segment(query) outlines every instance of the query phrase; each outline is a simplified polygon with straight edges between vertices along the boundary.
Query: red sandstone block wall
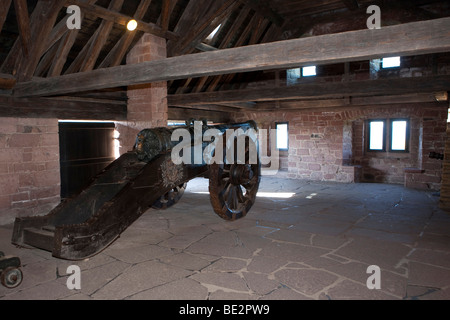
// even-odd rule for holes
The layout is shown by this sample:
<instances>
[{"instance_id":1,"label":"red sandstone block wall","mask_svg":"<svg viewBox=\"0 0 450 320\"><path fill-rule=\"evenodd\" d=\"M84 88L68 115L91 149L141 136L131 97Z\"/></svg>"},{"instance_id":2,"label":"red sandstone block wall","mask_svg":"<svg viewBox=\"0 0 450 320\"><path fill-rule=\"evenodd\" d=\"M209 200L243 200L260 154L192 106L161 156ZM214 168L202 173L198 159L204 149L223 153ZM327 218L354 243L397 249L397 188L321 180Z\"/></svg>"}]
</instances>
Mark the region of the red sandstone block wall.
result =
<instances>
[{"instance_id":1,"label":"red sandstone block wall","mask_svg":"<svg viewBox=\"0 0 450 320\"><path fill-rule=\"evenodd\" d=\"M54 119L34 119L0 118L0 224L6 224L11 222L18 216L38 215L47 213L60 202L60 174L58 120Z\"/></svg>"},{"instance_id":2,"label":"red sandstone block wall","mask_svg":"<svg viewBox=\"0 0 450 320\"><path fill-rule=\"evenodd\" d=\"M414 188L438 190L440 186L442 171L442 161L428 158L430 152L443 153L446 136L447 118L447 108L441 104L409 104L393 106L379 106L355 108L338 111L278 111L261 113L251 112L235 114L234 121L256 120L260 128L266 129L275 128L275 122L284 121L289 121L289 151L280 153L280 167L285 170L288 177L292 178L321 181L353 182L357 181L402 184ZM383 119L406 118L410 119L411 132L409 153L370 153L365 148L365 124L367 119ZM411 175L405 173L405 168L418 168L419 172Z\"/></svg>"}]
</instances>

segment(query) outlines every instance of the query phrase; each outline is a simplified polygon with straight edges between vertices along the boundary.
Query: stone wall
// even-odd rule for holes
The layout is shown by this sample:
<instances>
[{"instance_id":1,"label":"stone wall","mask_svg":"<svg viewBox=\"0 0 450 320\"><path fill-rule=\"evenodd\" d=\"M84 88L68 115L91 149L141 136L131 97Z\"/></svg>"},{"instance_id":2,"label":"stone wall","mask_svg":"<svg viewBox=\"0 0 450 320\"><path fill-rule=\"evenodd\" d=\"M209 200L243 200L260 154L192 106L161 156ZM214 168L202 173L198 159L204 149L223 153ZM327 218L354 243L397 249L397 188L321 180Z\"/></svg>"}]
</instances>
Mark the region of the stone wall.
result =
<instances>
[{"instance_id":1,"label":"stone wall","mask_svg":"<svg viewBox=\"0 0 450 320\"><path fill-rule=\"evenodd\" d=\"M293 178L320 181L357 182L371 182L403 184L409 187L437 190L440 186L442 170L442 161L428 158L430 152L443 153L446 134L447 109L445 105L437 103L427 104L410 104L382 107L378 106L342 109L338 111L301 111L247 112L233 115L235 121L255 120L260 128L275 129L275 122L289 121L289 151L280 153L280 167L289 178ZM370 119L393 119L395 118L408 118L410 122L410 149L408 153L376 152L367 152L365 145L365 131L366 121Z\"/></svg>"},{"instance_id":2,"label":"stone wall","mask_svg":"<svg viewBox=\"0 0 450 320\"><path fill-rule=\"evenodd\" d=\"M53 119L0 118L0 225L7 224L13 222L15 217L46 214L60 202L60 180L59 147L58 120Z\"/></svg>"}]
</instances>

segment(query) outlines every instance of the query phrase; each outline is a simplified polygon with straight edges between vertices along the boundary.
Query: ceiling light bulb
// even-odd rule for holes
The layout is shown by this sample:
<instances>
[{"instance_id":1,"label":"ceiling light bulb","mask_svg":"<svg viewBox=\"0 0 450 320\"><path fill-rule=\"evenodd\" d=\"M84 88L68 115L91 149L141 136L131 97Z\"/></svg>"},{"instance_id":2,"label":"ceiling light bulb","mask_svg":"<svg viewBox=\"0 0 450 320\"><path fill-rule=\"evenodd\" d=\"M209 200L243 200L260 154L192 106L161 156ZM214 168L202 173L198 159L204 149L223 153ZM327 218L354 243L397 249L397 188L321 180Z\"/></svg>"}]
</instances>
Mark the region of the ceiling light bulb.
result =
<instances>
[{"instance_id":1,"label":"ceiling light bulb","mask_svg":"<svg viewBox=\"0 0 450 320\"><path fill-rule=\"evenodd\" d=\"M130 20L127 25L127 29L130 31L134 31L137 27L138 24L136 20L132 19L134 20Z\"/></svg>"}]
</instances>

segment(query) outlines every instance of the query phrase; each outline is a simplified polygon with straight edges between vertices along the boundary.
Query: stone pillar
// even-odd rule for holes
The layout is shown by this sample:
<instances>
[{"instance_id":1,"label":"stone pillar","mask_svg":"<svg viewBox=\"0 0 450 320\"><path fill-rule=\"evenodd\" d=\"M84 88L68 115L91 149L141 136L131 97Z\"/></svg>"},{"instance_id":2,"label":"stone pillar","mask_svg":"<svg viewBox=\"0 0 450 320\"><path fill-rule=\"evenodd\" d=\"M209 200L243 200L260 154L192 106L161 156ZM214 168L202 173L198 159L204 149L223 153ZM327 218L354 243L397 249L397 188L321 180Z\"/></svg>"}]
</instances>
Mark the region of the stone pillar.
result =
<instances>
[{"instance_id":1,"label":"stone pillar","mask_svg":"<svg viewBox=\"0 0 450 320\"><path fill-rule=\"evenodd\" d=\"M167 126L168 115L167 94L167 82L158 82L154 83L132 86L128 87L128 106L127 121L116 123L117 130L120 135L119 139L120 143L120 153L122 154L132 149L136 136L142 129ZM149 34L145 34L128 54L127 59L127 64L133 64L167 58L166 44L166 40L162 38Z\"/></svg>"}]
</instances>

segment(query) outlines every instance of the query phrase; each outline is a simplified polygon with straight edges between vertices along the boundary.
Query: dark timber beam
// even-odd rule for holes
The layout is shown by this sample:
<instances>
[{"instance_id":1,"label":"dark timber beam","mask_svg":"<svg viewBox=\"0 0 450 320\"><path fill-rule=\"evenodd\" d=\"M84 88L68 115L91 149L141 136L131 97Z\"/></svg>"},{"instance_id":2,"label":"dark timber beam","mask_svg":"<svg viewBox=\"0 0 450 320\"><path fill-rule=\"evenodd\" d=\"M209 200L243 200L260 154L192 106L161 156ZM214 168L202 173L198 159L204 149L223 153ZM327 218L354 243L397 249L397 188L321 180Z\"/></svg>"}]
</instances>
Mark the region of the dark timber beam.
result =
<instances>
[{"instance_id":1,"label":"dark timber beam","mask_svg":"<svg viewBox=\"0 0 450 320\"><path fill-rule=\"evenodd\" d=\"M250 101L273 101L299 99L336 98L344 96L362 96L385 95L407 94L429 92L436 92L450 90L450 75L443 75L439 76L387 79L355 81L345 82L319 83L306 83L293 86L281 87L271 87L252 89L221 91L172 95L168 97L168 104L180 106L185 105L218 104L243 102Z\"/></svg>"},{"instance_id":2,"label":"dark timber beam","mask_svg":"<svg viewBox=\"0 0 450 320\"><path fill-rule=\"evenodd\" d=\"M357 0L342 0L342 1L348 9L352 11L358 9L359 7L359 5Z\"/></svg>"},{"instance_id":3,"label":"dark timber beam","mask_svg":"<svg viewBox=\"0 0 450 320\"><path fill-rule=\"evenodd\" d=\"M22 47L25 56L28 55L31 38L30 23L28 12L28 8L26 0L14 0L14 2L19 30Z\"/></svg>"},{"instance_id":4,"label":"dark timber beam","mask_svg":"<svg viewBox=\"0 0 450 320\"><path fill-rule=\"evenodd\" d=\"M0 117L23 117L68 119L97 120L126 120L127 116L127 109L126 102L121 104L108 102L94 101L92 99L78 100L67 98L52 99L48 98L39 98L21 99L0 95Z\"/></svg>"},{"instance_id":5,"label":"dark timber beam","mask_svg":"<svg viewBox=\"0 0 450 320\"><path fill-rule=\"evenodd\" d=\"M128 16L116 11L104 8L100 6L86 3L79 0L67 0L66 6L77 5L84 10L90 14L94 15L103 19L107 21L111 21L117 23L121 25L126 26L133 17ZM172 32L164 30L159 26L155 24L145 22L139 19L135 19L138 23L137 29L144 32L148 33L171 40L175 40L175 41L179 39L178 35Z\"/></svg>"},{"instance_id":6,"label":"dark timber beam","mask_svg":"<svg viewBox=\"0 0 450 320\"><path fill-rule=\"evenodd\" d=\"M0 7L0 32L7 17L11 3L12 0L4 0L3 2L2 0L2 5Z\"/></svg>"},{"instance_id":7,"label":"dark timber beam","mask_svg":"<svg viewBox=\"0 0 450 320\"><path fill-rule=\"evenodd\" d=\"M404 24L382 28L377 30L363 30L261 44L176 57L136 64L103 69L16 84L15 95L19 97L34 96L46 96L133 85L163 81L232 73L297 67L311 64L316 65L366 60L394 55L417 55L450 51L450 18L438 19Z\"/></svg>"},{"instance_id":8,"label":"dark timber beam","mask_svg":"<svg viewBox=\"0 0 450 320\"><path fill-rule=\"evenodd\" d=\"M247 5L258 13L272 22L279 27L283 26L285 22L284 18L279 14L273 10L265 0L238 0L242 3Z\"/></svg>"},{"instance_id":9,"label":"dark timber beam","mask_svg":"<svg viewBox=\"0 0 450 320\"><path fill-rule=\"evenodd\" d=\"M15 86L16 82L16 78L13 76L8 74L4 74L0 73L0 89L4 89L8 90L11 89Z\"/></svg>"},{"instance_id":10,"label":"dark timber beam","mask_svg":"<svg viewBox=\"0 0 450 320\"><path fill-rule=\"evenodd\" d=\"M426 93L414 93L416 94L396 95L363 97L326 99L302 100L270 101L257 103L256 111L258 111L289 110L316 110L326 108L339 108L360 107L380 105L391 106L415 103L420 103L422 107L424 103L439 105L443 107L448 107L448 103L437 101L434 94Z\"/></svg>"}]
</instances>

